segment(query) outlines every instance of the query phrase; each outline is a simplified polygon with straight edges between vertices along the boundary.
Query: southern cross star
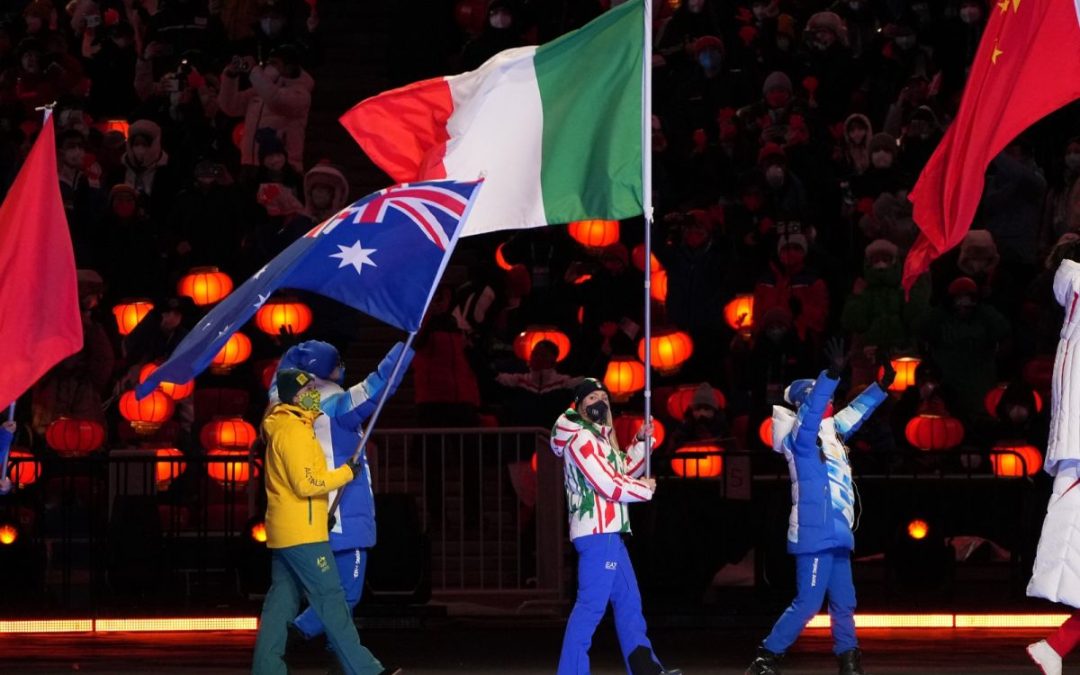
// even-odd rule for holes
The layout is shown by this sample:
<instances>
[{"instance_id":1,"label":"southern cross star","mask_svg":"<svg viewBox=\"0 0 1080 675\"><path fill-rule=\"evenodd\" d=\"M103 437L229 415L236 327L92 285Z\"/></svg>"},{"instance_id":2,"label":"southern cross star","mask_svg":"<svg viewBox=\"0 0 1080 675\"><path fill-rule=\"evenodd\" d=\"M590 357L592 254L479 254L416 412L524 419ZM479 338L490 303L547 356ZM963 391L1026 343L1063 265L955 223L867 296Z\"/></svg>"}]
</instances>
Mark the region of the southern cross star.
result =
<instances>
[{"instance_id":1,"label":"southern cross star","mask_svg":"<svg viewBox=\"0 0 1080 675\"><path fill-rule=\"evenodd\" d=\"M363 265L370 265L376 268L376 264L371 258L371 254L377 251L374 249L364 249L359 240L349 247L338 245L339 253L331 254L330 257L340 259L339 269L352 264L359 276L362 272Z\"/></svg>"}]
</instances>

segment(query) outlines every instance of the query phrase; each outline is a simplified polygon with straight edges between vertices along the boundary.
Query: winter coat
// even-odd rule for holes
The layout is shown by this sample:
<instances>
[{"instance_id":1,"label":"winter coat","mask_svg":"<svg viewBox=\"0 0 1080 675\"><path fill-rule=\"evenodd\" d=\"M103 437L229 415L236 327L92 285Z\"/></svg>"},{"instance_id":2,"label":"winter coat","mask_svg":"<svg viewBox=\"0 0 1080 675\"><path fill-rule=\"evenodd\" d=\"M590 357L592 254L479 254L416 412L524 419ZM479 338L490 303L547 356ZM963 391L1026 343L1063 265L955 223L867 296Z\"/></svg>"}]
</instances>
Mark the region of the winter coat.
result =
<instances>
[{"instance_id":1,"label":"winter coat","mask_svg":"<svg viewBox=\"0 0 1080 675\"><path fill-rule=\"evenodd\" d=\"M343 208L348 203L349 189L348 183L341 171L325 163L320 163L305 174L303 181L304 202L309 216L316 222L320 222L332 216ZM321 183L328 184L333 187L333 196L330 204L326 211L316 211L312 199L312 190L313 186Z\"/></svg>"},{"instance_id":2,"label":"winter coat","mask_svg":"<svg viewBox=\"0 0 1080 675\"><path fill-rule=\"evenodd\" d=\"M929 308L930 286L927 276L921 277L912 289L911 297L906 299L901 284L901 262L896 262L888 269L875 269L865 263L863 277L845 303L841 320L844 329L857 335L863 345L880 347L884 349L909 347L915 336L917 327L921 325Z\"/></svg>"},{"instance_id":3,"label":"winter coat","mask_svg":"<svg viewBox=\"0 0 1080 675\"><path fill-rule=\"evenodd\" d=\"M1073 376L1080 378L1080 351L1077 346L1080 333L1080 263L1065 259L1060 264L1054 278L1053 288L1056 301L1065 308L1065 317L1056 354L1052 382L1052 401L1050 431L1044 467L1050 475L1057 475L1057 463L1064 460L1080 460L1080 418L1076 415L1080 407L1080 389L1074 388L1078 383Z\"/></svg>"},{"instance_id":4,"label":"winter coat","mask_svg":"<svg viewBox=\"0 0 1080 675\"><path fill-rule=\"evenodd\" d=\"M399 342L386 355L377 369L361 382L345 391L337 382L314 376L321 396L321 415L314 420L313 428L328 467L340 467L350 460L357 449L365 421L372 415L404 346ZM359 457L363 472L344 494L335 513L335 525L329 532L331 548L336 551L375 547L376 541L375 508L370 470L365 448ZM277 369L294 368L306 371L330 372L338 365L338 351L326 343L312 342L326 347L322 350L288 350ZM387 396L392 396L409 366L413 353L410 349L404 358ZM278 401L275 379L269 394L271 402ZM330 503L336 498L337 490L333 490L327 495Z\"/></svg>"},{"instance_id":5,"label":"winter coat","mask_svg":"<svg viewBox=\"0 0 1080 675\"><path fill-rule=\"evenodd\" d=\"M854 549L855 491L851 469L844 444L888 395L875 383L871 385L842 410L831 418L824 418L824 414L839 382L822 371L805 401L796 412L781 406L774 406L772 420L773 450L784 455L788 463L792 486L791 490L792 506L787 537L789 553L796 555L820 552L835 548Z\"/></svg>"},{"instance_id":6,"label":"winter coat","mask_svg":"<svg viewBox=\"0 0 1080 675\"><path fill-rule=\"evenodd\" d=\"M302 70L297 78L280 77L277 81L272 81L261 67L255 67L250 74L251 87L239 90L239 78L226 75L222 75L219 102L222 112L233 117L244 116L244 131L241 147L241 161L243 165L254 166L259 164L259 155L255 135L259 128L272 128L283 141L290 165L302 172L304 143L314 81L308 73Z\"/></svg>"},{"instance_id":7,"label":"winter coat","mask_svg":"<svg viewBox=\"0 0 1080 675\"><path fill-rule=\"evenodd\" d=\"M1031 265L1036 262L1038 234L1047 183L1040 169L1031 162L1022 162L1002 153L993 160L987 174L986 185L980 206L980 214L983 227L991 232L1004 260Z\"/></svg>"},{"instance_id":8,"label":"winter coat","mask_svg":"<svg viewBox=\"0 0 1080 675\"><path fill-rule=\"evenodd\" d=\"M415 400L416 404L433 403L454 403L479 405L480 399L477 379L468 362L465 351L465 335L455 324L452 316L434 317L431 323L443 322L442 327L428 326L416 340L417 347L414 372L415 384Z\"/></svg>"},{"instance_id":9,"label":"winter coat","mask_svg":"<svg viewBox=\"0 0 1080 675\"><path fill-rule=\"evenodd\" d=\"M281 548L328 541L328 494L349 482L353 477L352 469L344 465L333 470L329 469L315 434L314 421L322 413L306 411L296 406L278 403L261 423L267 441L266 460L266 486L267 500L266 523L268 548Z\"/></svg>"},{"instance_id":10,"label":"winter coat","mask_svg":"<svg viewBox=\"0 0 1080 675\"><path fill-rule=\"evenodd\" d=\"M645 442L636 443L624 453L613 446L611 441L615 434L613 427L593 425L572 410L567 410L556 422L551 434L551 450L564 460L564 482L567 498L571 540L594 534L631 532L626 503L650 501L654 491L637 478L645 471Z\"/></svg>"},{"instance_id":11,"label":"winter coat","mask_svg":"<svg viewBox=\"0 0 1080 675\"><path fill-rule=\"evenodd\" d=\"M828 291L823 281L815 274L805 269L789 274L775 264L771 264L769 272L757 283L754 293L754 312L759 316L763 316L770 309L777 307L789 309L795 314L795 323L801 338L805 338L808 332L818 334L824 332L829 308ZM795 300L794 307L791 300Z\"/></svg>"}]
</instances>

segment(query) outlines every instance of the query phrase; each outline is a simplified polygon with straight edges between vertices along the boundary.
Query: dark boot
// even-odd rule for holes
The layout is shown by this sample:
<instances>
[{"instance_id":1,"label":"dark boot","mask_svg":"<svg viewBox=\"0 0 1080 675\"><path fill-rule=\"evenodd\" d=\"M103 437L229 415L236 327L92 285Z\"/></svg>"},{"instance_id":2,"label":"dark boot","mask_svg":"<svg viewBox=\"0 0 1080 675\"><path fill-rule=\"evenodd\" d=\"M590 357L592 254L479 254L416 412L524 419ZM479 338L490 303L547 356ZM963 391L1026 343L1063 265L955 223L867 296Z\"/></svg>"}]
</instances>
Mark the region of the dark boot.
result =
<instances>
[{"instance_id":1,"label":"dark boot","mask_svg":"<svg viewBox=\"0 0 1080 675\"><path fill-rule=\"evenodd\" d=\"M839 675L865 675L861 662L861 651L857 648L843 653L837 656L839 668Z\"/></svg>"},{"instance_id":2,"label":"dark boot","mask_svg":"<svg viewBox=\"0 0 1080 675\"><path fill-rule=\"evenodd\" d=\"M768 650L764 646L760 646L758 650L755 658L743 675L781 675L781 670L779 665L783 658L783 654L774 653Z\"/></svg>"}]
</instances>

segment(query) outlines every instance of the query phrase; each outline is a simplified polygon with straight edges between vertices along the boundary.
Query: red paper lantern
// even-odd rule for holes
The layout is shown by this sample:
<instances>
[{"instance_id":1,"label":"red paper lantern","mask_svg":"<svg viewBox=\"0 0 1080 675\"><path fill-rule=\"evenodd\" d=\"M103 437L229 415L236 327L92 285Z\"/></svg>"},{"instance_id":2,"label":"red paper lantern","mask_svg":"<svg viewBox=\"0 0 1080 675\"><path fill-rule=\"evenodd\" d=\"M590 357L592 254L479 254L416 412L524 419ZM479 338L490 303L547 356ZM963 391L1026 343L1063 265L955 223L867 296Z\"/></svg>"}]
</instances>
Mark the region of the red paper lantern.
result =
<instances>
[{"instance_id":1,"label":"red paper lantern","mask_svg":"<svg viewBox=\"0 0 1080 675\"><path fill-rule=\"evenodd\" d=\"M678 386L668 397L666 403L666 407L668 414L673 418L683 422L685 414L691 403L700 385L691 385ZM726 408L726 399L723 393L718 389L712 387L713 397L717 409L722 409Z\"/></svg>"},{"instance_id":2,"label":"red paper lantern","mask_svg":"<svg viewBox=\"0 0 1080 675\"><path fill-rule=\"evenodd\" d=\"M141 400L137 399L134 391L128 391L121 396L119 406L121 415L127 420L138 434L147 435L154 433L174 414L175 406L174 400L160 389L156 389Z\"/></svg>"},{"instance_id":3,"label":"red paper lantern","mask_svg":"<svg viewBox=\"0 0 1080 675\"><path fill-rule=\"evenodd\" d=\"M498 267L504 271L510 271L513 267L506 259L503 252L505 242L499 244L495 252L495 259Z\"/></svg>"},{"instance_id":4,"label":"red paper lantern","mask_svg":"<svg viewBox=\"0 0 1080 675\"><path fill-rule=\"evenodd\" d=\"M997 409L1003 396L1009 387L1008 383L1001 383L988 391L984 399L984 404L985 408L990 415L997 418ZM1036 413L1040 413L1043 409L1043 398L1037 391L1033 390L1031 392L1034 401Z\"/></svg>"},{"instance_id":5,"label":"red paper lantern","mask_svg":"<svg viewBox=\"0 0 1080 675\"><path fill-rule=\"evenodd\" d=\"M178 284L178 295L190 297L196 306L203 306L215 304L228 295L233 289L233 282L229 276L221 272L215 267L193 268L190 273L181 278Z\"/></svg>"},{"instance_id":6,"label":"red paper lantern","mask_svg":"<svg viewBox=\"0 0 1080 675\"><path fill-rule=\"evenodd\" d=\"M677 449L671 461L672 469L677 476L688 478L708 478L721 476L723 469L723 448L715 444L686 445ZM691 453L711 453L698 457L689 458L678 456Z\"/></svg>"},{"instance_id":7,"label":"red paper lantern","mask_svg":"<svg viewBox=\"0 0 1080 675\"><path fill-rule=\"evenodd\" d=\"M116 305L113 309L113 313L116 320L119 332L121 336L128 336L132 331L154 307L153 303L148 300L140 299L134 300L126 300Z\"/></svg>"},{"instance_id":8,"label":"red paper lantern","mask_svg":"<svg viewBox=\"0 0 1080 675\"><path fill-rule=\"evenodd\" d=\"M230 371L237 365L245 361L251 356L252 346L250 339L242 333L237 332L232 335L211 362L211 371L217 374L222 374Z\"/></svg>"},{"instance_id":9,"label":"red paper lantern","mask_svg":"<svg viewBox=\"0 0 1080 675\"><path fill-rule=\"evenodd\" d=\"M896 393L901 393L905 391L910 387L915 385L916 379L916 370L921 363L921 359L914 357L901 357L891 360L891 364L896 374L893 384L889 386L888 391ZM878 375L879 379L884 373L884 369L879 367Z\"/></svg>"},{"instance_id":10,"label":"red paper lantern","mask_svg":"<svg viewBox=\"0 0 1080 675\"><path fill-rule=\"evenodd\" d=\"M725 305L724 310L725 321L734 331L749 331L753 326L753 308L754 302L753 295L748 294L737 296Z\"/></svg>"},{"instance_id":11,"label":"red paper lantern","mask_svg":"<svg viewBox=\"0 0 1080 675\"><path fill-rule=\"evenodd\" d=\"M202 427L200 434L200 441L204 448L211 449L251 449L256 439L256 430L251 424L239 417L223 417L214 419Z\"/></svg>"},{"instance_id":12,"label":"red paper lantern","mask_svg":"<svg viewBox=\"0 0 1080 675\"><path fill-rule=\"evenodd\" d=\"M629 414L621 414L613 419L614 428L619 445L625 450L633 445L635 436L644 422L644 416ZM653 426L653 449L661 446L666 436L665 427L655 416L652 420Z\"/></svg>"},{"instance_id":13,"label":"red paper lantern","mask_svg":"<svg viewBox=\"0 0 1080 675\"><path fill-rule=\"evenodd\" d=\"M46 442L51 448L64 457L76 457L87 454L96 450L105 442L105 431L102 425L96 421L90 420L66 418L62 417L51 423L46 431Z\"/></svg>"},{"instance_id":14,"label":"red paper lantern","mask_svg":"<svg viewBox=\"0 0 1080 675\"><path fill-rule=\"evenodd\" d=\"M689 335L684 332L676 330L662 330L652 336L650 341L652 366L665 375L675 374L693 353L693 342ZM645 356L645 343L643 339L639 341L638 352L639 358L644 362Z\"/></svg>"},{"instance_id":15,"label":"red paper lantern","mask_svg":"<svg viewBox=\"0 0 1080 675\"><path fill-rule=\"evenodd\" d=\"M650 297L654 300L660 303L665 303L668 293L668 275L666 270L661 269L658 271L654 271L650 278Z\"/></svg>"},{"instance_id":16,"label":"red paper lantern","mask_svg":"<svg viewBox=\"0 0 1080 675\"><path fill-rule=\"evenodd\" d=\"M266 543L268 538L267 530L264 522L258 522L253 525L250 530L250 535L253 541L260 543Z\"/></svg>"},{"instance_id":17,"label":"red paper lantern","mask_svg":"<svg viewBox=\"0 0 1080 675\"><path fill-rule=\"evenodd\" d=\"M171 482L186 470L186 462L176 460L184 457L183 453L174 448L160 448L155 451L155 457L158 458L155 464L155 477L158 489L163 490L167 488Z\"/></svg>"},{"instance_id":18,"label":"red paper lantern","mask_svg":"<svg viewBox=\"0 0 1080 675\"><path fill-rule=\"evenodd\" d=\"M207 471L208 475L216 481L224 485L233 484L239 486L247 483L251 475L251 465L248 451L232 449L212 449L207 454Z\"/></svg>"},{"instance_id":19,"label":"red paper lantern","mask_svg":"<svg viewBox=\"0 0 1080 675\"><path fill-rule=\"evenodd\" d=\"M632 251L631 257L633 265L638 269L643 272L645 271L645 248L644 244L638 244ZM653 274L664 270L663 265L656 256L654 252L650 256L651 260L650 273Z\"/></svg>"},{"instance_id":20,"label":"red paper lantern","mask_svg":"<svg viewBox=\"0 0 1080 675\"><path fill-rule=\"evenodd\" d=\"M17 488L22 488L32 484L38 479L41 473L41 464L37 462L33 454L21 450L13 449L9 457L11 461L8 473L8 477Z\"/></svg>"},{"instance_id":21,"label":"red paper lantern","mask_svg":"<svg viewBox=\"0 0 1080 675\"><path fill-rule=\"evenodd\" d=\"M915 519L908 524L907 531L909 537L915 540L921 540L925 539L929 532L929 526L927 522L921 519Z\"/></svg>"},{"instance_id":22,"label":"red paper lantern","mask_svg":"<svg viewBox=\"0 0 1080 675\"><path fill-rule=\"evenodd\" d=\"M758 429L758 436L761 442L767 447L772 448L773 446L772 433L772 418L770 417L763 420Z\"/></svg>"},{"instance_id":23,"label":"red paper lantern","mask_svg":"<svg viewBox=\"0 0 1080 675\"><path fill-rule=\"evenodd\" d=\"M964 427L960 421L952 417L929 414L920 414L908 422L904 434L911 445L924 451L949 449L960 445L964 437Z\"/></svg>"},{"instance_id":24,"label":"red paper lantern","mask_svg":"<svg viewBox=\"0 0 1080 675\"><path fill-rule=\"evenodd\" d=\"M179 385L171 382L161 381L158 386L164 393L175 401L179 401L191 396L194 391L194 380ZM159 364L146 364L141 368L138 380L141 385L157 368Z\"/></svg>"},{"instance_id":25,"label":"red paper lantern","mask_svg":"<svg viewBox=\"0 0 1080 675\"><path fill-rule=\"evenodd\" d=\"M305 303L295 300L282 299L269 301L258 310L255 317L256 326L265 333L271 336L281 335L284 328L288 334L298 335L304 333L312 325L313 315L311 309Z\"/></svg>"},{"instance_id":26,"label":"red paper lantern","mask_svg":"<svg viewBox=\"0 0 1080 675\"><path fill-rule=\"evenodd\" d=\"M18 538L18 530L13 524L5 523L0 526L0 544L5 545L12 545Z\"/></svg>"},{"instance_id":27,"label":"red paper lantern","mask_svg":"<svg viewBox=\"0 0 1080 675\"><path fill-rule=\"evenodd\" d=\"M643 389L645 381L645 369L642 363L630 357L613 357L609 363L603 381L613 400L617 402L625 402L635 393Z\"/></svg>"},{"instance_id":28,"label":"red paper lantern","mask_svg":"<svg viewBox=\"0 0 1080 675\"><path fill-rule=\"evenodd\" d=\"M536 344L546 340L554 343L558 348L557 362L562 362L567 356L571 347L571 341L567 335L553 326L530 326L515 338L513 346L515 355L522 360L528 362L531 356L532 351Z\"/></svg>"},{"instance_id":29,"label":"red paper lantern","mask_svg":"<svg viewBox=\"0 0 1080 675\"><path fill-rule=\"evenodd\" d=\"M1042 468L1043 460L1041 452L1033 446L1024 444L1000 445L995 447L990 459L995 475L999 477L1018 477L1033 476Z\"/></svg>"},{"instance_id":30,"label":"red paper lantern","mask_svg":"<svg viewBox=\"0 0 1080 675\"><path fill-rule=\"evenodd\" d=\"M619 241L620 227L618 220L582 220L571 222L568 227L569 233L572 238L584 246L591 249L600 249Z\"/></svg>"}]
</instances>

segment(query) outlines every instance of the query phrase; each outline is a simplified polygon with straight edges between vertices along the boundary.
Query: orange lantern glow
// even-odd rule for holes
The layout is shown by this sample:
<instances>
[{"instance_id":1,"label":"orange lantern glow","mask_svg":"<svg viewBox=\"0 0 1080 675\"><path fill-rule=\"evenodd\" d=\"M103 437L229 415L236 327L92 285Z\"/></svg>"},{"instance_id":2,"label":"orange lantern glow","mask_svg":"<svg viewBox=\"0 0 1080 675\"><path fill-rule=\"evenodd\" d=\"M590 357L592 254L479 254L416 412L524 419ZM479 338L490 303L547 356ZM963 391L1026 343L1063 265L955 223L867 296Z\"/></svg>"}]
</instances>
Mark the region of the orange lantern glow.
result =
<instances>
[{"instance_id":1,"label":"orange lantern glow","mask_svg":"<svg viewBox=\"0 0 1080 675\"><path fill-rule=\"evenodd\" d=\"M620 234L620 226L618 220L582 220L571 222L567 228L571 237L587 248L598 249L605 247L618 241Z\"/></svg>"},{"instance_id":2,"label":"orange lantern glow","mask_svg":"<svg viewBox=\"0 0 1080 675\"><path fill-rule=\"evenodd\" d=\"M652 366L663 374L668 375L676 373L693 353L693 341L687 333L673 329L659 331L652 335L650 342ZM645 343L643 339L639 341L638 352L639 358L644 362L645 356Z\"/></svg>"},{"instance_id":3,"label":"orange lantern glow","mask_svg":"<svg viewBox=\"0 0 1080 675\"><path fill-rule=\"evenodd\" d=\"M534 452L530 460L530 466L533 473L536 473L538 470L538 454Z\"/></svg>"},{"instance_id":4,"label":"orange lantern glow","mask_svg":"<svg viewBox=\"0 0 1080 675\"><path fill-rule=\"evenodd\" d=\"M642 363L630 357L613 357L609 363L603 381L613 400L617 402L625 402L635 393L643 389L645 381L645 369Z\"/></svg>"},{"instance_id":5,"label":"orange lantern glow","mask_svg":"<svg viewBox=\"0 0 1080 675\"><path fill-rule=\"evenodd\" d=\"M136 299L134 300L126 300L116 305L113 309L113 313L121 336L128 336L132 331L154 307L153 303L148 300L142 299Z\"/></svg>"},{"instance_id":6,"label":"orange lantern glow","mask_svg":"<svg viewBox=\"0 0 1080 675\"><path fill-rule=\"evenodd\" d=\"M174 400L167 395L160 389L156 389L147 396L141 400L137 399L134 391L129 391L122 395L119 403L120 413L131 425L137 434L146 435L154 433L167 421L171 418L175 410Z\"/></svg>"},{"instance_id":7,"label":"orange lantern glow","mask_svg":"<svg viewBox=\"0 0 1080 675\"><path fill-rule=\"evenodd\" d=\"M0 526L0 545L12 545L18 538L18 530L13 524L5 523Z\"/></svg>"},{"instance_id":8,"label":"orange lantern glow","mask_svg":"<svg viewBox=\"0 0 1080 675\"><path fill-rule=\"evenodd\" d=\"M922 540L926 538L929 532L929 526L927 522L921 519L915 519L908 524L907 531L910 538L916 540Z\"/></svg>"},{"instance_id":9,"label":"orange lantern glow","mask_svg":"<svg viewBox=\"0 0 1080 675\"><path fill-rule=\"evenodd\" d=\"M984 399L984 405L987 413L996 418L998 405L1008 388L1008 383L1002 383L988 391ZM1042 412L1044 403L1042 397L1037 391L1031 390L1035 406L1035 412L1038 413Z\"/></svg>"},{"instance_id":10,"label":"orange lantern glow","mask_svg":"<svg viewBox=\"0 0 1080 675\"><path fill-rule=\"evenodd\" d=\"M167 488L171 482L186 470L186 463L178 460L175 458L183 458L183 453L174 448L160 448L155 451L155 457L158 458L155 464L155 477L158 489L163 490Z\"/></svg>"},{"instance_id":11,"label":"orange lantern glow","mask_svg":"<svg viewBox=\"0 0 1080 675\"><path fill-rule=\"evenodd\" d=\"M106 120L103 125L103 133L118 132L123 135L126 140L129 135L130 124L127 120L119 119L112 119L110 120Z\"/></svg>"},{"instance_id":12,"label":"orange lantern glow","mask_svg":"<svg viewBox=\"0 0 1080 675\"><path fill-rule=\"evenodd\" d=\"M212 461L207 462L207 474L216 481L224 485L229 484L243 485L249 480L251 473L251 468L248 451L233 449L212 449L207 454L207 459Z\"/></svg>"},{"instance_id":13,"label":"orange lantern glow","mask_svg":"<svg viewBox=\"0 0 1080 675\"><path fill-rule=\"evenodd\" d=\"M895 381L889 386L888 391L899 394L905 391L910 387L915 385L916 379L916 370L921 363L921 359L914 357L901 357L891 360L891 365L896 373ZM878 377L880 378L884 372L884 368L879 368Z\"/></svg>"},{"instance_id":14,"label":"orange lantern glow","mask_svg":"<svg viewBox=\"0 0 1080 675\"><path fill-rule=\"evenodd\" d=\"M633 264L636 268L643 272L645 271L645 248L644 244L640 244L634 247L631 256ZM661 263L654 253L651 253L651 260L650 273L654 274L664 269Z\"/></svg>"},{"instance_id":15,"label":"orange lantern glow","mask_svg":"<svg viewBox=\"0 0 1080 675\"><path fill-rule=\"evenodd\" d=\"M758 429L758 436L761 442L767 447L771 448L773 447L772 434L772 418L770 417L763 420Z\"/></svg>"},{"instance_id":16,"label":"orange lantern glow","mask_svg":"<svg viewBox=\"0 0 1080 675\"><path fill-rule=\"evenodd\" d=\"M528 362L533 349L537 343L547 340L555 344L558 348L557 362L562 362L567 356L571 347L571 341L567 335L553 326L530 326L515 338L513 346L515 355L522 360Z\"/></svg>"},{"instance_id":17,"label":"orange lantern glow","mask_svg":"<svg viewBox=\"0 0 1080 675\"><path fill-rule=\"evenodd\" d=\"M191 396L194 391L194 380L182 384L178 384L163 381L159 383L158 387L168 396L175 401L179 401ZM145 364L139 372L139 384L143 383L157 368L159 364Z\"/></svg>"},{"instance_id":18,"label":"orange lantern glow","mask_svg":"<svg viewBox=\"0 0 1080 675\"><path fill-rule=\"evenodd\" d=\"M233 282L229 276L221 272L215 267L193 268L190 273L181 278L178 284L178 295L190 297L196 306L203 306L215 304L228 295L233 289Z\"/></svg>"},{"instance_id":19,"label":"orange lantern glow","mask_svg":"<svg viewBox=\"0 0 1080 675\"><path fill-rule=\"evenodd\" d=\"M689 445L677 449L671 462L672 469L677 476L688 478L708 478L721 476L723 469L723 448L714 444L704 444L700 445ZM689 458L678 456L692 453L711 453L703 456Z\"/></svg>"},{"instance_id":20,"label":"orange lantern glow","mask_svg":"<svg viewBox=\"0 0 1080 675\"><path fill-rule=\"evenodd\" d=\"M724 310L725 321L734 331L749 331L753 326L753 295L747 294L737 296L725 305Z\"/></svg>"},{"instance_id":21,"label":"orange lantern glow","mask_svg":"<svg viewBox=\"0 0 1080 675\"><path fill-rule=\"evenodd\" d=\"M264 522L258 522L253 525L250 530L250 535L252 540L258 543L266 543L268 538L266 527Z\"/></svg>"},{"instance_id":22,"label":"orange lantern glow","mask_svg":"<svg viewBox=\"0 0 1080 675\"><path fill-rule=\"evenodd\" d=\"M35 460L34 455L28 452L13 449L9 457L11 461L8 475L15 487L20 488L33 484L39 477L41 473L41 464Z\"/></svg>"},{"instance_id":23,"label":"orange lantern glow","mask_svg":"<svg viewBox=\"0 0 1080 675\"><path fill-rule=\"evenodd\" d=\"M204 425L200 433L200 441L204 448L211 449L251 449L256 439L256 430L251 424L239 417L221 417L212 420Z\"/></svg>"},{"instance_id":24,"label":"orange lantern glow","mask_svg":"<svg viewBox=\"0 0 1080 675\"><path fill-rule=\"evenodd\" d=\"M250 339L242 333L237 332L232 335L211 362L211 371L217 374L227 373L237 365L245 361L251 356L252 346Z\"/></svg>"},{"instance_id":25,"label":"orange lantern glow","mask_svg":"<svg viewBox=\"0 0 1080 675\"><path fill-rule=\"evenodd\" d=\"M666 407L668 414L673 418L683 422L685 414L691 403L700 385L691 385L678 386L668 397L666 403ZM726 409L726 399L723 393L718 389L712 387L713 398L718 409Z\"/></svg>"},{"instance_id":26,"label":"orange lantern glow","mask_svg":"<svg viewBox=\"0 0 1080 675\"><path fill-rule=\"evenodd\" d=\"M634 438L644 422L644 416L630 414L621 414L613 419L613 423L617 441L622 449L626 450L634 444ZM666 432L662 423L655 416L652 420L653 426L653 449L661 446L666 436Z\"/></svg>"},{"instance_id":27,"label":"orange lantern glow","mask_svg":"<svg viewBox=\"0 0 1080 675\"><path fill-rule=\"evenodd\" d=\"M660 303L665 303L668 293L668 275L665 269L653 272L650 278L650 297L654 300Z\"/></svg>"},{"instance_id":28,"label":"orange lantern glow","mask_svg":"<svg viewBox=\"0 0 1080 675\"><path fill-rule=\"evenodd\" d=\"M46 431L46 443L59 454L66 457L76 457L87 454L96 450L105 442L105 430L101 424L92 420L65 418L62 417L51 423Z\"/></svg>"},{"instance_id":29,"label":"orange lantern glow","mask_svg":"<svg viewBox=\"0 0 1080 675\"><path fill-rule=\"evenodd\" d=\"M990 459L995 475L999 477L1018 477L1033 476L1042 468L1043 460L1041 452L1033 446L1024 444L1002 445L995 447Z\"/></svg>"},{"instance_id":30,"label":"orange lantern glow","mask_svg":"<svg viewBox=\"0 0 1080 675\"><path fill-rule=\"evenodd\" d=\"M908 422L904 434L911 445L924 451L949 449L960 445L964 437L964 427L960 421L952 417L929 414L920 414Z\"/></svg>"},{"instance_id":31,"label":"orange lantern glow","mask_svg":"<svg viewBox=\"0 0 1080 675\"><path fill-rule=\"evenodd\" d=\"M513 267L506 259L503 252L505 242L498 244L495 253L495 259L498 267L504 271L508 271Z\"/></svg>"},{"instance_id":32,"label":"orange lantern glow","mask_svg":"<svg viewBox=\"0 0 1080 675\"><path fill-rule=\"evenodd\" d=\"M242 150L243 146L243 138L245 134L245 121L240 121L232 129L230 137L233 144L238 150Z\"/></svg>"},{"instance_id":33,"label":"orange lantern glow","mask_svg":"<svg viewBox=\"0 0 1080 675\"><path fill-rule=\"evenodd\" d=\"M280 299L267 302L257 312L255 318L256 326L265 333L271 336L279 336L284 330L287 334L298 335L304 333L312 325L313 315L309 306L297 300Z\"/></svg>"}]
</instances>

